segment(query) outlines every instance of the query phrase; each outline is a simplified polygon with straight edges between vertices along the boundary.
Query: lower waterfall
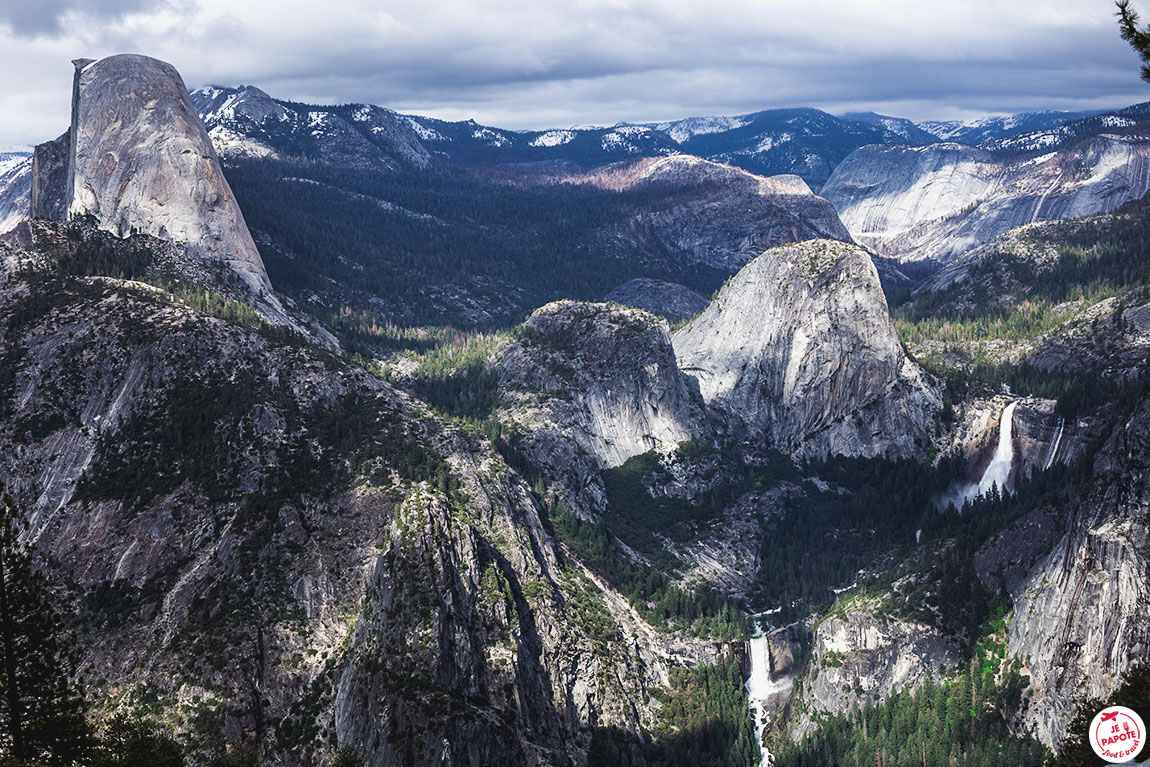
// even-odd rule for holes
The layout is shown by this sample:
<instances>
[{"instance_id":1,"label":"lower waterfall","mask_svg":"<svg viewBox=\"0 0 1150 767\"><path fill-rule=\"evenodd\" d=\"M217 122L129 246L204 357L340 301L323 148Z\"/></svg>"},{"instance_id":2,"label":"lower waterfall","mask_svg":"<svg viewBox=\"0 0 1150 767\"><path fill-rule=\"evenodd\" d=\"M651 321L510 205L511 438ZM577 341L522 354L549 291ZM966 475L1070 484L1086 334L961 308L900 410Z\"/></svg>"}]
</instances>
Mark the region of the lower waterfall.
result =
<instances>
[{"instance_id":1,"label":"lower waterfall","mask_svg":"<svg viewBox=\"0 0 1150 767\"><path fill-rule=\"evenodd\" d=\"M777 679L772 679L772 664L768 636L758 626L758 620L754 620L755 630L748 642L748 655L750 662L750 673L746 685L749 701L749 706L756 734L761 750L761 765L768 765L773 757L763 742L763 735L776 708L771 698L790 692L795 678L790 673Z\"/></svg>"}]
</instances>

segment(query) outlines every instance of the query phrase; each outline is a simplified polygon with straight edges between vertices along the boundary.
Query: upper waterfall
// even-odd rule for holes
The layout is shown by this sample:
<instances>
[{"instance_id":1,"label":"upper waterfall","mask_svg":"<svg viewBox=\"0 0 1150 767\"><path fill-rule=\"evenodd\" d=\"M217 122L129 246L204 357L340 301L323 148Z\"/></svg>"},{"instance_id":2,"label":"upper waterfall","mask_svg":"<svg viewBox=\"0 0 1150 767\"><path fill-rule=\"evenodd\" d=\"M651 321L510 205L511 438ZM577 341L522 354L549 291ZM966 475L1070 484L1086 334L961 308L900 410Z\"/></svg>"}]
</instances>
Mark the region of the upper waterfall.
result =
<instances>
[{"instance_id":1,"label":"upper waterfall","mask_svg":"<svg viewBox=\"0 0 1150 767\"><path fill-rule=\"evenodd\" d=\"M984 472L977 488L976 496L984 495L990 491L993 486L997 486L1001 492L1006 492L1007 484L1012 468L1014 455L1013 442L1013 415L1019 400L1014 400L1006 406L1001 417L999 429L998 443L991 461Z\"/></svg>"},{"instance_id":2,"label":"upper waterfall","mask_svg":"<svg viewBox=\"0 0 1150 767\"><path fill-rule=\"evenodd\" d=\"M1008 493L1008 483L1014 464L1013 427L1014 413L1019 400L1014 400L1005 407L1001 415L995 452L977 483L960 481L953 484L946 493L936 498L935 502L938 508L944 509L952 503L960 510L964 504L988 493L996 485L1001 493Z\"/></svg>"}]
</instances>

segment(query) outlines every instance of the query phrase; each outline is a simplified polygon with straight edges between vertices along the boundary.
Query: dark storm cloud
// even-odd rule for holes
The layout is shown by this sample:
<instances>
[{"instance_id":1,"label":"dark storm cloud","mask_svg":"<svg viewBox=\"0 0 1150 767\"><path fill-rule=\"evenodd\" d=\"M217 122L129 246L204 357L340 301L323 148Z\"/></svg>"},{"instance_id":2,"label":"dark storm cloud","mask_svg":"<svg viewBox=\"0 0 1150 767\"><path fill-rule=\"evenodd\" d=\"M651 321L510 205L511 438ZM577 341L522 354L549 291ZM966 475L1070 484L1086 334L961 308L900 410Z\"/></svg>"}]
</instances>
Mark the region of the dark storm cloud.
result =
<instances>
[{"instance_id":1,"label":"dark storm cloud","mask_svg":"<svg viewBox=\"0 0 1150 767\"><path fill-rule=\"evenodd\" d=\"M8 24L16 35L22 37L59 34L62 30L61 21L67 11L77 11L87 16L99 19L114 19L128 13L141 10L148 5L148 0L5 0L0 6L0 22Z\"/></svg>"},{"instance_id":2,"label":"dark storm cloud","mask_svg":"<svg viewBox=\"0 0 1150 767\"><path fill-rule=\"evenodd\" d=\"M512 128L666 119L701 114L734 114L772 107L805 105L837 110L865 108L922 119L1041 108L1112 107L1150 98L1137 76L1137 60L1116 34L1111 0L1037 0L1024 4L1003 4L998 0L717 0L571 0L550 4L527 0L333 0L321 4L268 0L171 0L141 8L139 0L52 0L32 6L18 23L12 6L0 14L13 31L7 41L0 26L0 72L32 72L29 78L6 77L0 94L0 143L49 135L66 122L69 58L135 50L172 61L190 85L254 83L280 98L319 102L363 101L454 119L468 118Z\"/></svg>"}]
</instances>

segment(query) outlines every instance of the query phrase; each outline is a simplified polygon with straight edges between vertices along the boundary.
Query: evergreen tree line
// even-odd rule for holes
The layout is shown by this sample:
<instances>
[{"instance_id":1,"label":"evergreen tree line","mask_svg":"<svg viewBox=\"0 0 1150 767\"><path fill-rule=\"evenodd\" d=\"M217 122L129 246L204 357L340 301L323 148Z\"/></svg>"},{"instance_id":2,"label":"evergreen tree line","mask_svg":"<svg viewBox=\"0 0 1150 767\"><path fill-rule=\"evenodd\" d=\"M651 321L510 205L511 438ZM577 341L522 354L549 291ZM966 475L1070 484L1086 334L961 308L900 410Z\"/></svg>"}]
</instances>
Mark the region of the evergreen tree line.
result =
<instances>
[{"instance_id":1,"label":"evergreen tree line","mask_svg":"<svg viewBox=\"0 0 1150 767\"><path fill-rule=\"evenodd\" d=\"M1099 370L1071 371L1041 368L1028 363L1016 364L978 359L963 365L945 364L931 356L916 360L945 382L943 420L953 421L953 403L963 401L976 392L991 395L1000 393L1004 384L1017 395L1038 397L1056 400L1055 413L1067 419L1084 417L1104 406L1140 395L1150 377L1145 368L1133 371L1127 376L1109 375Z\"/></svg>"},{"instance_id":2,"label":"evergreen tree line","mask_svg":"<svg viewBox=\"0 0 1150 767\"><path fill-rule=\"evenodd\" d=\"M1124 706L1137 712L1145 722L1150 722L1150 665L1142 664L1128 671L1116 691L1106 698L1082 701L1078 706L1074 717L1068 726L1056 757L1049 763L1048 767L1094 767L1099 761L1089 742L1089 727L1096 714L1104 708L1112 706ZM1147 755L1145 749L1138 758L1143 758Z\"/></svg>"},{"instance_id":3,"label":"evergreen tree line","mask_svg":"<svg viewBox=\"0 0 1150 767\"><path fill-rule=\"evenodd\" d=\"M620 192L573 184L512 185L470 170L448 167L386 173L300 160L248 160L229 163L225 171L250 227L267 234L276 246L260 248L273 284L292 295L307 290L328 293L331 279L349 291L377 295L387 305L405 306L411 316L381 316L381 320L420 324L440 324L446 319L420 299L429 284L454 283L491 299L493 306L516 302L514 322L535 307L558 298L596 299L629 278L645 276L673 279L709 295L727 275L713 268L690 264L659 241L643 244L605 238L600 233L630 220L670 193L660 189ZM652 264L650 253L664 249L668 257ZM636 237L656 237L641 231Z\"/></svg>"},{"instance_id":4,"label":"evergreen tree line","mask_svg":"<svg viewBox=\"0 0 1150 767\"><path fill-rule=\"evenodd\" d=\"M760 553L761 566L750 596L754 609L781 609L779 621L790 621L830 606L835 598L834 590L852 585L857 573L894 551L914 545L915 531L935 496L944 490L962 470L959 462L943 459L937 467L912 461L893 461L832 456L823 461L807 463L802 476L817 476L849 492L823 491L806 482L803 495L787 499L784 515L768 521Z\"/></svg>"},{"instance_id":5,"label":"evergreen tree line","mask_svg":"<svg viewBox=\"0 0 1150 767\"><path fill-rule=\"evenodd\" d=\"M669 688L655 692L660 704L657 723L650 739L612 728L597 728L593 730L588 762L589 767L753 767L759 764L760 752L749 713L749 703L738 658L728 656L718 662L689 669L673 668Z\"/></svg>"},{"instance_id":6,"label":"evergreen tree line","mask_svg":"<svg viewBox=\"0 0 1150 767\"><path fill-rule=\"evenodd\" d=\"M1012 733L1009 723L1022 704L1023 681L1016 671L1008 671L999 682L993 672L973 663L963 673L941 682L927 681L916 690L897 693L876 704L868 704L845 715L830 716L821 721L815 732L797 742L781 741L774 756L776 767L941 767L949 765L967 767L1041 767L1049 754L1035 738Z\"/></svg>"}]
</instances>

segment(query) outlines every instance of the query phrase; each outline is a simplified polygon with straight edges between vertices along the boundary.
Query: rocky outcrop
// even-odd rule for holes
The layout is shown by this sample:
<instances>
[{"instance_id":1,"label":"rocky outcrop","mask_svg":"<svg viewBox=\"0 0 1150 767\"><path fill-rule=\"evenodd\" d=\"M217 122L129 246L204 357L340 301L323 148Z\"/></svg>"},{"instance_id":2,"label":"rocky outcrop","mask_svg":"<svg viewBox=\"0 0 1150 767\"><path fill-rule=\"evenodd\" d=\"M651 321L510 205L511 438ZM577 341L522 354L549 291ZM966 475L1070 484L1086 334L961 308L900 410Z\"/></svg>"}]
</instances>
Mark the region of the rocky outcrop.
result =
<instances>
[{"instance_id":1,"label":"rocky outcrop","mask_svg":"<svg viewBox=\"0 0 1150 767\"><path fill-rule=\"evenodd\" d=\"M140 55L119 55L96 61L77 59L73 96L72 125L65 139L37 147L33 188L34 214L54 218L92 216L100 227L122 237L138 231L173 242L194 257L223 268L237 282L244 285L267 316L282 323L288 320L273 291L260 257L208 137L177 71L169 64Z\"/></svg>"},{"instance_id":2,"label":"rocky outcrop","mask_svg":"<svg viewBox=\"0 0 1150 767\"><path fill-rule=\"evenodd\" d=\"M1013 412L1012 439L1014 453L1011 478L1020 478L1059 465L1070 466L1081 457L1089 441L1097 436L1098 426L1094 419L1068 419L1056 414L1056 400L1029 397L1019 398L1008 395L999 395L992 398L971 400L963 406L960 420L955 425L949 438L950 448L965 461L968 468L966 479L977 483L997 446L1002 414L1009 403L1018 402Z\"/></svg>"},{"instance_id":3,"label":"rocky outcrop","mask_svg":"<svg viewBox=\"0 0 1150 767\"><path fill-rule=\"evenodd\" d=\"M33 159L25 155L0 155L0 235L10 231L29 217L29 212Z\"/></svg>"},{"instance_id":4,"label":"rocky outcrop","mask_svg":"<svg viewBox=\"0 0 1150 767\"><path fill-rule=\"evenodd\" d=\"M867 254L855 246L835 241L818 240L768 250L745 267L721 290L708 309L672 337L679 368L697 380L703 399L735 438L764 441L795 456L845 455L907 457L924 453L941 399L923 371L906 356L895 334L875 268Z\"/></svg>"},{"instance_id":5,"label":"rocky outcrop","mask_svg":"<svg viewBox=\"0 0 1150 767\"><path fill-rule=\"evenodd\" d=\"M913 688L927 679L939 679L944 671L959 664L963 658L958 642L932 627L882 614L878 600L854 598L815 625L811 642L811 654L798 700L793 704L799 714L790 725L791 734L798 739L813 730L818 714L846 714L857 706L877 703L894 692Z\"/></svg>"},{"instance_id":6,"label":"rocky outcrop","mask_svg":"<svg viewBox=\"0 0 1150 767\"><path fill-rule=\"evenodd\" d=\"M1016 470L1021 475L1028 475L1060 465L1071 466L1083 455L1090 440L1098 436L1098 424L1092 419L1066 418L1056 413L1056 401L1047 399L1027 398L1020 402L1014 417L1014 435Z\"/></svg>"},{"instance_id":7,"label":"rocky outcrop","mask_svg":"<svg viewBox=\"0 0 1150 767\"><path fill-rule=\"evenodd\" d=\"M798 486L785 482L769 491L746 493L716 516L695 526L689 539L684 541L664 540L664 546L682 562L680 582L689 588L705 586L736 599L748 600L761 566L760 556L765 530L786 514L789 500L803 493Z\"/></svg>"},{"instance_id":8,"label":"rocky outcrop","mask_svg":"<svg viewBox=\"0 0 1150 767\"><path fill-rule=\"evenodd\" d=\"M29 213L32 218L42 218L59 222L68 218L67 205L69 197L70 139L71 133L70 129L54 141L44 143L35 147L33 158Z\"/></svg>"},{"instance_id":9,"label":"rocky outcrop","mask_svg":"<svg viewBox=\"0 0 1150 767\"><path fill-rule=\"evenodd\" d=\"M696 315L706 308L708 300L698 293L682 285L646 278L637 278L620 285L607 294L605 300L660 315L672 321L687 319Z\"/></svg>"},{"instance_id":10,"label":"rocky outcrop","mask_svg":"<svg viewBox=\"0 0 1150 767\"><path fill-rule=\"evenodd\" d=\"M844 224L858 242L901 261L949 261L1008 229L1043 220L1065 218L1112 210L1125 202L1143 197L1150 188L1150 143L1144 135L1102 133L1045 155L1037 148L1021 156L1016 150L994 152L951 142L913 147L892 145L864 147L852 153L836 169L821 192L835 206Z\"/></svg>"},{"instance_id":11,"label":"rocky outcrop","mask_svg":"<svg viewBox=\"0 0 1150 767\"><path fill-rule=\"evenodd\" d=\"M1066 521L1067 531L1014 590L1015 616L1009 627L1009 652L1029 666L1032 698L1026 719L1043 742L1057 747L1079 702L1109 695L1131 667L1143 662L1150 651L1150 456L1150 401L1143 400L1128 419L1117 427L1095 461L1093 488L1056 510Z\"/></svg>"},{"instance_id":12,"label":"rocky outcrop","mask_svg":"<svg viewBox=\"0 0 1150 767\"><path fill-rule=\"evenodd\" d=\"M1098 302L1082 311L1079 316L1039 343L1027 356L1027 362L1041 369L1077 374L1101 374L1109 379L1130 384L1138 381L1144 373L1146 359L1150 354L1150 303L1127 308L1122 298L1115 296ZM1135 293L1131 298L1141 300Z\"/></svg>"},{"instance_id":13,"label":"rocky outcrop","mask_svg":"<svg viewBox=\"0 0 1150 767\"><path fill-rule=\"evenodd\" d=\"M668 450L705 431L706 425L701 398L677 368L666 321L642 311L611 305L564 301L546 305L531 315L519 331L520 341L505 351L497 365L504 402L500 407L504 420L524 434L536 464L564 474L560 482L581 499L576 506L582 513L597 514L604 502L598 474L601 468L618 466L631 457L655 449Z\"/></svg>"}]
</instances>

